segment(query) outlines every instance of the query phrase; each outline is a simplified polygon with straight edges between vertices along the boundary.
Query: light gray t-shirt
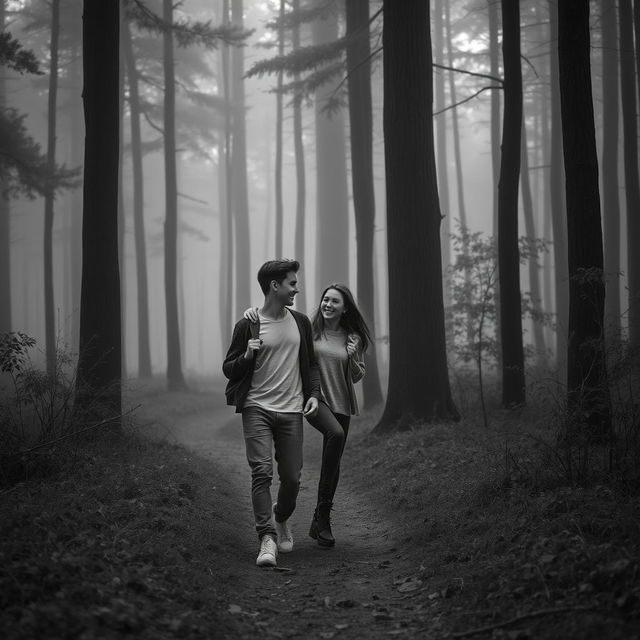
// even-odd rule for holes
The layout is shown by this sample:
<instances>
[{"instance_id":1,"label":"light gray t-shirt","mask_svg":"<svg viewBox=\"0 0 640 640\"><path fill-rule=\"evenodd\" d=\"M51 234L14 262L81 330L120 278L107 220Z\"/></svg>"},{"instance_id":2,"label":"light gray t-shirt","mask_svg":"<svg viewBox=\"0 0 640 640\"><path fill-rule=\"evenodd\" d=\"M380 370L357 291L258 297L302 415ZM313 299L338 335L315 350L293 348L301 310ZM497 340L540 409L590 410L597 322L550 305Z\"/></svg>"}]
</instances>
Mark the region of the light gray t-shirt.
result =
<instances>
[{"instance_id":1,"label":"light gray t-shirt","mask_svg":"<svg viewBox=\"0 0 640 640\"><path fill-rule=\"evenodd\" d=\"M281 412L303 412L303 389L299 363L300 333L293 315L287 311L284 318L275 321L259 313L260 327L259 338L264 341L257 355L251 385L244 406L256 405L267 410Z\"/></svg>"},{"instance_id":2,"label":"light gray t-shirt","mask_svg":"<svg viewBox=\"0 0 640 640\"><path fill-rule=\"evenodd\" d=\"M325 328L319 339L314 341L314 347L319 365L322 395L323 400L333 412L345 415L351 415L350 400L347 378L348 356L346 349L347 332L341 328L336 331L332 331Z\"/></svg>"}]
</instances>

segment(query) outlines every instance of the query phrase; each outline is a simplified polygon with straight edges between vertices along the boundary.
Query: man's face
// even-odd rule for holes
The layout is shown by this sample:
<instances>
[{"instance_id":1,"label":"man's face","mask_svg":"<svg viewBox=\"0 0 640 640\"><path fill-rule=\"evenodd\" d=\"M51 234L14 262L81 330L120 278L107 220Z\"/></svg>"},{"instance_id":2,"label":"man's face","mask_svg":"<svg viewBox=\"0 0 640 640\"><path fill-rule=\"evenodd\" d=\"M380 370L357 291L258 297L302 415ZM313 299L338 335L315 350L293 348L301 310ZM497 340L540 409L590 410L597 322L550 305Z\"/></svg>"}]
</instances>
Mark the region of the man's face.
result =
<instances>
[{"instance_id":1,"label":"man's face","mask_svg":"<svg viewBox=\"0 0 640 640\"><path fill-rule=\"evenodd\" d=\"M285 306L293 306L295 295L299 292L297 287L298 281L296 272L289 271L281 284L274 280L272 283L277 300Z\"/></svg>"}]
</instances>

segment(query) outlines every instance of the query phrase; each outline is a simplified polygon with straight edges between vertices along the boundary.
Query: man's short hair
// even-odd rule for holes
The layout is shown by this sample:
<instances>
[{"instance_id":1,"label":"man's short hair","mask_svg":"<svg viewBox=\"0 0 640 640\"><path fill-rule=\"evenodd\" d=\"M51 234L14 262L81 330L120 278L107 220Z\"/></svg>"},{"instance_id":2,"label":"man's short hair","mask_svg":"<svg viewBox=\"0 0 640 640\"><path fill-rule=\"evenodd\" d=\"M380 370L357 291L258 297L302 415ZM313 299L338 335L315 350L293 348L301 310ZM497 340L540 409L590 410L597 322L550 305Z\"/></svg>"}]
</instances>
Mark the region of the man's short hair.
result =
<instances>
[{"instance_id":1,"label":"man's short hair","mask_svg":"<svg viewBox=\"0 0 640 640\"><path fill-rule=\"evenodd\" d=\"M274 280L281 284L286 277L287 273L292 271L297 273L300 267L299 261L294 260L282 259L280 260L274 260L265 262L260 268L257 275L257 279L264 294L267 295L270 289L270 283Z\"/></svg>"}]
</instances>

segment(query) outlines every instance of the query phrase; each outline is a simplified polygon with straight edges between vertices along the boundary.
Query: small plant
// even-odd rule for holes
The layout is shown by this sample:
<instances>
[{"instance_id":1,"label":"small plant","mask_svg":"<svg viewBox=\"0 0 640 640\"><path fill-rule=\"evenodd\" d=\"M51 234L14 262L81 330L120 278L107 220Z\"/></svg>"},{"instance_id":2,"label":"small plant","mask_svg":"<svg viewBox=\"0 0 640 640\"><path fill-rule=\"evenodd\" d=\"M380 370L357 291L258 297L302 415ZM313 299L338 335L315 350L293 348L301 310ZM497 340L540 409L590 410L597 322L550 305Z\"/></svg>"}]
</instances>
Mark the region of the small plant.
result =
<instances>
[{"instance_id":1,"label":"small plant","mask_svg":"<svg viewBox=\"0 0 640 640\"><path fill-rule=\"evenodd\" d=\"M485 369L497 367L500 346L497 334L498 318L497 292L498 284L498 257L496 240L479 232L472 233L468 228L458 224L458 231L451 236L456 260L450 268L453 303L448 311L452 338L447 350L463 369L473 365L477 371L479 394L485 428L488 423L485 396ZM520 262L530 260L547 250L543 240L520 238ZM551 315L542 312L532 300L530 294L522 294L522 313L535 321L550 325ZM534 355L534 350L528 345L524 352L530 357Z\"/></svg>"},{"instance_id":2,"label":"small plant","mask_svg":"<svg viewBox=\"0 0 640 640\"><path fill-rule=\"evenodd\" d=\"M79 429L74 414L74 395L75 373L71 356L61 348L56 348L56 367L51 375L34 366L29 353L36 345L35 339L23 333L13 332L0 335L0 370L6 374L10 382L9 388L0 389L0 393L4 396L0 418L0 483L5 485L44 471L60 463L53 455Z\"/></svg>"}]
</instances>

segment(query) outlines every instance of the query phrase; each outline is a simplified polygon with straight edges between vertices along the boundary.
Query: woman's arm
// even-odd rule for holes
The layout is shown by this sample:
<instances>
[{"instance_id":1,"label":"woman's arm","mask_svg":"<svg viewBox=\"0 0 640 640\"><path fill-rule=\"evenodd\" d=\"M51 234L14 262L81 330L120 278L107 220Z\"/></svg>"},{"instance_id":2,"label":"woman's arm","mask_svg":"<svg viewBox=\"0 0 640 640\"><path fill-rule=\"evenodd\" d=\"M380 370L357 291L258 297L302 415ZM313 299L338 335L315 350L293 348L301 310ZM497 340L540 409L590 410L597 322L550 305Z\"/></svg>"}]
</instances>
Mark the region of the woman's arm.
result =
<instances>
[{"instance_id":1,"label":"woman's arm","mask_svg":"<svg viewBox=\"0 0 640 640\"><path fill-rule=\"evenodd\" d=\"M348 364L352 382L356 383L362 379L365 373L365 365L362 350L362 341L359 335L355 333L352 333L348 335L346 348L349 355L349 359Z\"/></svg>"},{"instance_id":2,"label":"woman's arm","mask_svg":"<svg viewBox=\"0 0 640 640\"><path fill-rule=\"evenodd\" d=\"M248 307L243 313L243 317L253 323L257 323L259 318L258 313L259 307Z\"/></svg>"}]
</instances>

